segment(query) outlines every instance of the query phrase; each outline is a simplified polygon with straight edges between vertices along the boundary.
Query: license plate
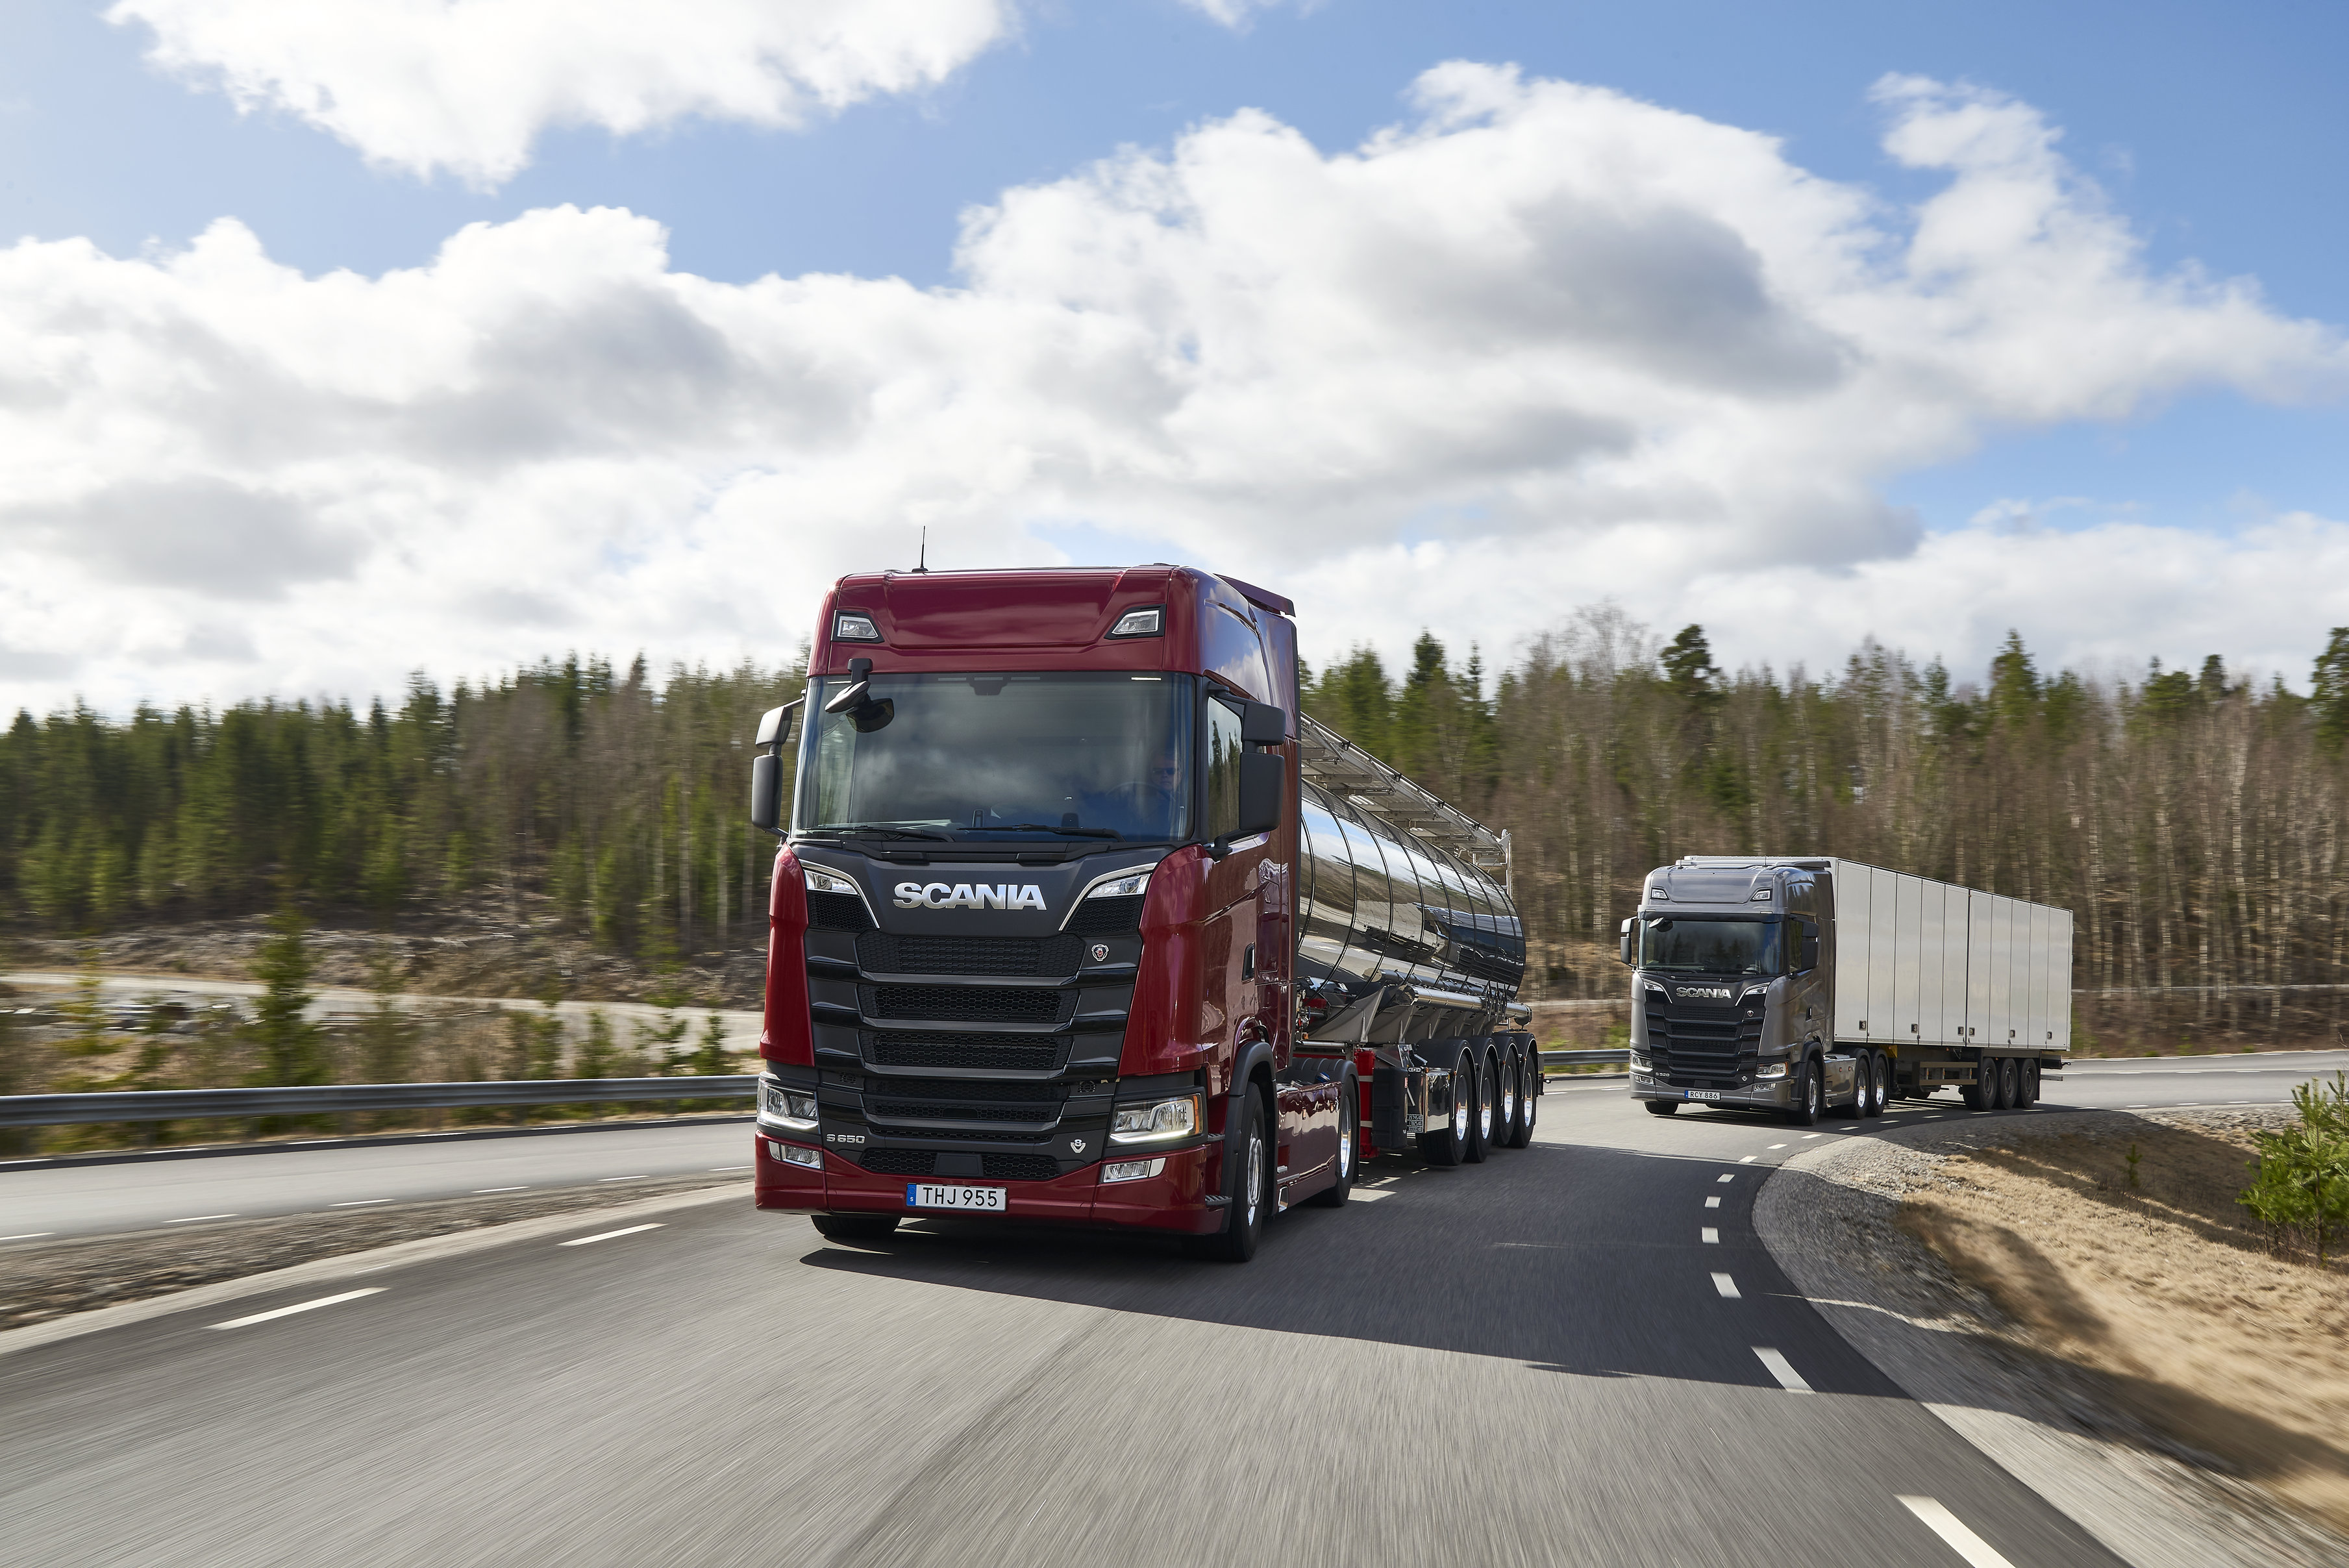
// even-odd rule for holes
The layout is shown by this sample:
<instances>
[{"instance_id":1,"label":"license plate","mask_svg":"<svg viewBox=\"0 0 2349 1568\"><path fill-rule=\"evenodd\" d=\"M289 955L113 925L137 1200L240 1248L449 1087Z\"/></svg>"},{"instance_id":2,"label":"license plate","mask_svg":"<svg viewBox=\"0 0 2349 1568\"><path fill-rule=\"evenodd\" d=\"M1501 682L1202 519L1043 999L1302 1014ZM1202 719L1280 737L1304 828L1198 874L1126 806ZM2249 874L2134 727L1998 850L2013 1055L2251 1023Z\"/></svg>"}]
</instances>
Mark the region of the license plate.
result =
<instances>
[{"instance_id":1,"label":"license plate","mask_svg":"<svg viewBox=\"0 0 2349 1568\"><path fill-rule=\"evenodd\" d=\"M1684 1094L1685 1100L1695 1101L1715 1101L1721 1099L1721 1093L1717 1091L1706 1091L1686 1090Z\"/></svg>"},{"instance_id":2,"label":"license plate","mask_svg":"<svg viewBox=\"0 0 2349 1568\"><path fill-rule=\"evenodd\" d=\"M905 1207L1001 1212L1006 1210L1006 1189L999 1187L959 1186L932 1183L907 1183Z\"/></svg>"}]
</instances>

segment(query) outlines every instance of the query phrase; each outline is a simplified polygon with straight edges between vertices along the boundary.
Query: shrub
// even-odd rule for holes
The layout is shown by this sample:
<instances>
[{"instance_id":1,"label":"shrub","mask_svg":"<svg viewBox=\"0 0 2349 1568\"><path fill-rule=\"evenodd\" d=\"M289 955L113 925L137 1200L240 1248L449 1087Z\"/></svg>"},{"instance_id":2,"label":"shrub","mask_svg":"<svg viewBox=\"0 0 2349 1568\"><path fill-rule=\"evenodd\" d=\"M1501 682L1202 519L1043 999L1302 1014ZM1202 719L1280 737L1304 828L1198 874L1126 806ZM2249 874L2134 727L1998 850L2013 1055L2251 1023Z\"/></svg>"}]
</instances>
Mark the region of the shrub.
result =
<instances>
[{"instance_id":1,"label":"shrub","mask_svg":"<svg viewBox=\"0 0 2349 1568\"><path fill-rule=\"evenodd\" d=\"M2254 1180L2237 1199L2261 1221L2273 1245L2289 1255L2303 1237L2320 1268L2325 1265L2329 1250L2349 1225L2349 1074L2336 1073L2331 1085L2314 1080L2295 1089L2293 1099L2302 1125L2282 1132L2254 1135L2261 1154L2254 1165Z\"/></svg>"}]
</instances>

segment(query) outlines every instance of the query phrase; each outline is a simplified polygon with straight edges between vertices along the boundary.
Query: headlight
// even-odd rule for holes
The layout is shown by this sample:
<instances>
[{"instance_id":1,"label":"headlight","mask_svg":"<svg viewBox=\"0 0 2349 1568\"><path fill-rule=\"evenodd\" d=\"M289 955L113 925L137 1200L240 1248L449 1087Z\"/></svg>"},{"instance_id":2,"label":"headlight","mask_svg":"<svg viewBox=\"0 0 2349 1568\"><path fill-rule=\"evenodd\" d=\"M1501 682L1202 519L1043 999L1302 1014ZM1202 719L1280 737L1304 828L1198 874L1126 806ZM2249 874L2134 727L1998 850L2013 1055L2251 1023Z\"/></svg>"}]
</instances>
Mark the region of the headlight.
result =
<instances>
[{"instance_id":1,"label":"headlight","mask_svg":"<svg viewBox=\"0 0 2349 1568\"><path fill-rule=\"evenodd\" d=\"M761 1119L797 1130L813 1130L818 1121L816 1097L812 1091L795 1089L770 1082L761 1084Z\"/></svg>"},{"instance_id":2,"label":"headlight","mask_svg":"<svg viewBox=\"0 0 2349 1568\"><path fill-rule=\"evenodd\" d=\"M803 864L802 868L806 889L814 892L857 894L856 885L848 878Z\"/></svg>"},{"instance_id":3,"label":"headlight","mask_svg":"<svg viewBox=\"0 0 2349 1568\"><path fill-rule=\"evenodd\" d=\"M1112 1143L1129 1144L1169 1140L1195 1136L1199 1127L1199 1102L1196 1095L1115 1109L1110 1135Z\"/></svg>"},{"instance_id":4,"label":"headlight","mask_svg":"<svg viewBox=\"0 0 2349 1568\"><path fill-rule=\"evenodd\" d=\"M1630 1054L1630 1064L1636 1071L1648 1072L1652 1070L1651 1059L1646 1055L1634 1052Z\"/></svg>"},{"instance_id":5,"label":"headlight","mask_svg":"<svg viewBox=\"0 0 2349 1568\"><path fill-rule=\"evenodd\" d=\"M1757 1078L1764 1080L1784 1078L1788 1075L1789 1064L1784 1061L1761 1065L1755 1075Z\"/></svg>"},{"instance_id":6,"label":"headlight","mask_svg":"<svg viewBox=\"0 0 2349 1568\"><path fill-rule=\"evenodd\" d=\"M1086 898L1133 897L1140 894L1144 890L1151 873L1149 868L1139 871L1099 885L1089 890Z\"/></svg>"}]
</instances>

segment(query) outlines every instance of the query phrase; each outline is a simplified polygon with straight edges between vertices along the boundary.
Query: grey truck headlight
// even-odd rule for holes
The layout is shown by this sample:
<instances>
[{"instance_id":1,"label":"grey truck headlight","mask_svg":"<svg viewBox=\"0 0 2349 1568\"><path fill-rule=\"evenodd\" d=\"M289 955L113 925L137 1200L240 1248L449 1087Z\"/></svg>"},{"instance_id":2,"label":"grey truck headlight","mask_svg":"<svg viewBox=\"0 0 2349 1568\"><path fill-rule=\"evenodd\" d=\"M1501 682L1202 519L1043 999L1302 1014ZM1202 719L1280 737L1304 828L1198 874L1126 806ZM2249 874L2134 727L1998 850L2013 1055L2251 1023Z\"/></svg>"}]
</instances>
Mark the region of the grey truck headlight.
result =
<instances>
[{"instance_id":1,"label":"grey truck headlight","mask_svg":"<svg viewBox=\"0 0 2349 1568\"><path fill-rule=\"evenodd\" d=\"M1170 1141L1196 1135L1200 1126L1199 1096L1194 1095L1120 1107L1113 1112L1110 1138L1115 1144L1134 1144Z\"/></svg>"},{"instance_id":2,"label":"grey truck headlight","mask_svg":"<svg viewBox=\"0 0 2349 1568\"><path fill-rule=\"evenodd\" d=\"M815 1129L818 1121L816 1097L812 1091L794 1089L771 1082L761 1084L761 1119L799 1132Z\"/></svg>"}]
</instances>

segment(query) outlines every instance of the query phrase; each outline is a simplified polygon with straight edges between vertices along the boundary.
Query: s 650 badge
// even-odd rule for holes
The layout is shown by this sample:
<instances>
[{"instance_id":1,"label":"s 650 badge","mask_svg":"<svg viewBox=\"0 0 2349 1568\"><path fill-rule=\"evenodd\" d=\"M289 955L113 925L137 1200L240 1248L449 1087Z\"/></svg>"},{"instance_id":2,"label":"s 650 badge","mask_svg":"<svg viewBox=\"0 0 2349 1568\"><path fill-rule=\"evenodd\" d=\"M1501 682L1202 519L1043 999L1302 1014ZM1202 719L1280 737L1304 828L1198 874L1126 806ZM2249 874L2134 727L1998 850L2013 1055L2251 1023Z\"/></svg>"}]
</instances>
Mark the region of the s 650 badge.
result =
<instances>
[{"instance_id":1,"label":"s 650 badge","mask_svg":"<svg viewBox=\"0 0 2349 1568\"><path fill-rule=\"evenodd\" d=\"M841 1145L863 1145L866 1140L864 1135L833 1133L826 1135L826 1141L831 1144Z\"/></svg>"}]
</instances>

